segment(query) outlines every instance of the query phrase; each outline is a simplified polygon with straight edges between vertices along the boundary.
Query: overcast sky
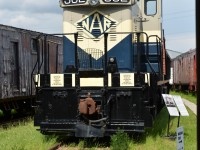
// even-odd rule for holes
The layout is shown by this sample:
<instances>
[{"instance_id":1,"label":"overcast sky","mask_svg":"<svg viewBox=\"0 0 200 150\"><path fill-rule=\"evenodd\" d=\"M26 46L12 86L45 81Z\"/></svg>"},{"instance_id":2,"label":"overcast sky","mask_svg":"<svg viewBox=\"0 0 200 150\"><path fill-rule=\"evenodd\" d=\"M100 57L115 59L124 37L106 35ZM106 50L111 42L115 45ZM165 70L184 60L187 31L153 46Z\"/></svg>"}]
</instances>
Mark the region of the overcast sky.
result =
<instances>
[{"instance_id":1,"label":"overcast sky","mask_svg":"<svg viewBox=\"0 0 200 150\"><path fill-rule=\"evenodd\" d=\"M62 33L62 10L59 6L59 0L12 0L8 2L8 0L0 0L0 24L8 25L21 28L42 32L49 33ZM169 49L182 52L185 52L196 47L195 42L195 0L163 0L163 27L165 31L166 43L166 48Z\"/></svg>"},{"instance_id":2,"label":"overcast sky","mask_svg":"<svg viewBox=\"0 0 200 150\"><path fill-rule=\"evenodd\" d=\"M166 41L166 45L167 49L169 49L182 52L189 51L187 50L196 48L195 31L195 0L163 0L163 27L165 31Z\"/></svg>"}]
</instances>

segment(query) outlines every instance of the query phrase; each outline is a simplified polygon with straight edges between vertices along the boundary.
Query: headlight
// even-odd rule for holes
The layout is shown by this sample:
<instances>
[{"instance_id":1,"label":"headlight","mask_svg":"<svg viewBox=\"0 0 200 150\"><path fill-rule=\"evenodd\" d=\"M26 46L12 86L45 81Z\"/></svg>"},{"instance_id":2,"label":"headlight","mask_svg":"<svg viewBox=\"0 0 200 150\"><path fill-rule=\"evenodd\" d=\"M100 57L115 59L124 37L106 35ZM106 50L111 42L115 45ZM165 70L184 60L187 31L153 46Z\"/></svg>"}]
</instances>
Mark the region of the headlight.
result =
<instances>
[{"instance_id":1,"label":"headlight","mask_svg":"<svg viewBox=\"0 0 200 150\"><path fill-rule=\"evenodd\" d=\"M96 6L100 4L99 0L89 0L89 4L92 6Z\"/></svg>"},{"instance_id":2,"label":"headlight","mask_svg":"<svg viewBox=\"0 0 200 150\"><path fill-rule=\"evenodd\" d=\"M111 57L109 60L112 64L114 62L114 58Z\"/></svg>"}]
</instances>

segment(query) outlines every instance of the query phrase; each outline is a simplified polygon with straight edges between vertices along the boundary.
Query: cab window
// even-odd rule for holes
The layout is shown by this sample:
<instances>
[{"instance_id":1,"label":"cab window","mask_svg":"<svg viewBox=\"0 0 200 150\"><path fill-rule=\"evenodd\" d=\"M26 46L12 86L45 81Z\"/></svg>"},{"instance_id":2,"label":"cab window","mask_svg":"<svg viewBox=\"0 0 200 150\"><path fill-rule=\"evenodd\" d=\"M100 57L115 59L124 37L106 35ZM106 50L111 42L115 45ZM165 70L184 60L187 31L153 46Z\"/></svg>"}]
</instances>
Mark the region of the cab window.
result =
<instances>
[{"instance_id":1,"label":"cab window","mask_svg":"<svg viewBox=\"0 0 200 150\"><path fill-rule=\"evenodd\" d=\"M155 15L157 12L157 0L145 0L145 5L144 3L145 8L144 11L145 9L145 14L149 16Z\"/></svg>"}]
</instances>

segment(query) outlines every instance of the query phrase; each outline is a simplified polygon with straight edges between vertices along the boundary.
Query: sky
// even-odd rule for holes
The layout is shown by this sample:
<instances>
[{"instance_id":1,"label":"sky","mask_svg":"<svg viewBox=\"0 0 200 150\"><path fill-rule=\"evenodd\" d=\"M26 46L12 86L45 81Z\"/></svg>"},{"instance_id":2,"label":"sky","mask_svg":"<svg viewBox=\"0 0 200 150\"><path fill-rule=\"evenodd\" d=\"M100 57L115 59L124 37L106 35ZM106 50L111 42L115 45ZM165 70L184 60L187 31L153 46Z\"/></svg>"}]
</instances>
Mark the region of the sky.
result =
<instances>
[{"instance_id":1,"label":"sky","mask_svg":"<svg viewBox=\"0 0 200 150\"><path fill-rule=\"evenodd\" d=\"M166 48L172 50L181 52L185 52L191 49L197 48L196 47L196 36L195 27L195 0L163 0L163 27L165 32L166 44Z\"/></svg>"},{"instance_id":2,"label":"sky","mask_svg":"<svg viewBox=\"0 0 200 150\"><path fill-rule=\"evenodd\" d=\"M62 9L59 5L59 0L11 0L8 4L8 0L0 0L0 24L12 26L26 29L36 31L47 33L62 33ZM166 42L166 48L172 50L181 52L185 52L196 47L195 38L195 0L163 0L163 26L165 34Z\"/></svg>"}]
</instances>

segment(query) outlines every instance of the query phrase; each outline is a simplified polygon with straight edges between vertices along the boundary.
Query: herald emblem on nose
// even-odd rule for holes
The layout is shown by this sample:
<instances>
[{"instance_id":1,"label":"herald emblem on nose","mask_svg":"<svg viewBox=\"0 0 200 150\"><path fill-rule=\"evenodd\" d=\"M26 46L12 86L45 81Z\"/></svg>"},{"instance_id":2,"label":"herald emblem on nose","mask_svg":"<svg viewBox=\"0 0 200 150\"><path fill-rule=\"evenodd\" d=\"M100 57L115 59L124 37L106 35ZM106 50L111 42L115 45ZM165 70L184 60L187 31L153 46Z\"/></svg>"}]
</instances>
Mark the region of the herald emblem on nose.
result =
<instances>
[{"instance_id":1,"label":"herald emblem on nose","mask_svg":"<svg viewBox=\"0 0 200 150\"><path fill-rule=\"evenodd\" d=\"M100 38L103 34L107 32L112 28L116 28L116 25L119 23L113 19L109 17L107 17L102 13L98 11L96 11L83 18L74 24L80 29L81 28L84 32L88 33L89 36L93 38Z\"/></svg>"}]
</instances>

